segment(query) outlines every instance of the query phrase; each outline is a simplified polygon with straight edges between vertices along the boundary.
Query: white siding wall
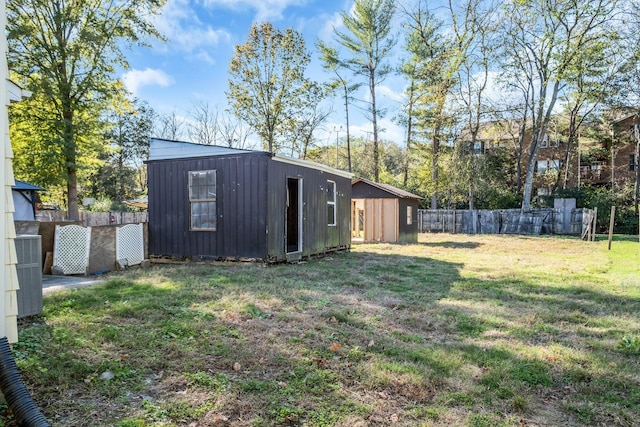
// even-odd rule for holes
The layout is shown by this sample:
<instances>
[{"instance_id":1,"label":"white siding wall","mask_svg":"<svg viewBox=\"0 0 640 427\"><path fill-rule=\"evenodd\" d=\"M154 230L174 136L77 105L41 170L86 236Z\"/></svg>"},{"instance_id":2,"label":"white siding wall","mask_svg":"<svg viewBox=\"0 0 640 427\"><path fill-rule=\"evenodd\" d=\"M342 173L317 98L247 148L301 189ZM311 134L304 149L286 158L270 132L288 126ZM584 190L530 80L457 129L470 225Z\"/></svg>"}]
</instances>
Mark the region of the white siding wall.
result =
<instances>
[{"instance_id":1,"label":"white siding wall","mask_svg":"<svg viewBox=\"0 0 640 427\"><path fill-rule=\"evenodd\" d=\"M0 26L2 30L0 36L0 77L0 196L0 310L0 336L6 336L9 342L16 342L18 338L17 329L17 315L18 311L16 293L18 282L16 267L17 260L14 243L15 231L13 220L13 201L11 188L14 183L12 167L12 150L9 138L8 117L7 107L10 101L9 94L10 84L8 80L8 71L6 57L6 37L4 29L6 28L6 17L5 0L0 0Z\"/></svg>"}]
</instances>

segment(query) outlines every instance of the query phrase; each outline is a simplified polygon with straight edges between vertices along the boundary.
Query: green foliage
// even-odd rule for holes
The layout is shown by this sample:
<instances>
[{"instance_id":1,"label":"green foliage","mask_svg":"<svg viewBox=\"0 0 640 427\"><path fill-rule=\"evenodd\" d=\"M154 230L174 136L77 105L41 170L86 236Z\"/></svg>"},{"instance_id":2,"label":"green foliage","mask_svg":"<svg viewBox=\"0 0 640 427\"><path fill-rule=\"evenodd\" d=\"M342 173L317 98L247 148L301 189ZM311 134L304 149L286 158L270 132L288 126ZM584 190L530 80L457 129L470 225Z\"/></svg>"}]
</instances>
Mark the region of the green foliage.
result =
<instances>
[{"instance_id":1,"label":"green foliage","mask_svg":"<svg viewBox=\"0 0 640 427\"><path fill-rule=\"evenodd\" d=\"M334 29L334 33L338 44L346 49L344 59L336 60L336 50L332 54L334 58L333 66L337 65L348 70L365 81L371 95L368 105L368 109L371 116L373 136L372 158L373 164L373 181L379 181L380 163L378 116L382 116L382 112L376 101L376 90L380 83L393 69L389 62L389 58L395 45L395 40L391 34L392 22L395 12L395 2L391 0L356 0L350 12L341 11L341 18L345 31ZM349 88L345 86L345 96L348 96Z\"/></svg>"},{"instance_id":2,"label":"green foliage","mask_svg":"<svg viewBox=\"0 0 640 427\"><path fill-rule=\"evenodd\" d=\"M623 351L634 354L640 354L640 336L624 336L618 344L618 348Z\"/></svg>"},{"instance_id":3,"label":"green foliage","mask_svg":"<svg viewBox=\"0 0 640 427\"><path fill-rule=\"evenodd\" d=\"M99 156L103 163L92 175L90 181L83 195L95 198L104 198L119 202L138 197L146 192L146 166L141 163L148 157L149 145L154 118L154 112L147 104L136 99L130 100L125 98L120 100L114 109L107 114L104 123L105 130L103 138L105 149Z\"/></svg>"},{"instance_id":4,"label":"green foliage","mask_svg":"<svg viewBox=\"0 0 640 427\"><path fill-rule=\"evenodd\" d=\"M611 214L611 207L616 206L614 225L614 232L622 234L629 234L633 235L638 233L638 220L633 208L633 184L629 183L617 192L612 192L609 188L600 186L584 186L579 188L565 189L560 189L551 196L541 198L541 202L547 206L553 206L553 198L576 198L576 207L581 207L593 209L598 208L597 228L597 232L602 233L608 232Z\"/></svg>"},{"instance_id":5,"label":"green foliage","mask_svg":"<svg viewBox=\"0 0 640 427\"><path fill-rule=\"evenodd\" d=\"M38 139L44 144L50 144L44 152L55 157L50 160L62 174L52 174L63 177L66 183L69 218L78 218L78 195L79 171L87 165L82 160L95 159L99 149L86 149L92 145L100 147L100 139L95 137L97 130L96 122L115 95L124 90L115 77L117 67L127 68L128 64L121 50L127 43L144 44L143 39L150 37L160 37L152 23L153 16L160 12L165 0L125 0L114 2L99 0L88 2L69 2L62 0L35 0L30 2L15 1L7 4L7 32L9 68L19 76L26 89L33 93L33 103L40 108L25 110L23 130L38 134ZM25 143L24 156L39 152Z\"/></svg>"},{"instance_id":6,"label":"green foliage","mask_svg":"<svg viewBox=\"0 0 640 427\"><path fill-rule=\"evenodd\" d=\"M310 60L310 55L305 46L305 42L301 34L291 28L286 28L283 33L268 22L253 24L251 28L245 44L235 46L234 54L229 67L230 75L227 96L235 115L246 122L261 138L265 149L276 153L284 142L280 139L285 135L287 121L296 116L296 110L307 105L302 105L301 93L311 90L311 85L304 75L307 66Z\"/></svg>"}]
</instances>

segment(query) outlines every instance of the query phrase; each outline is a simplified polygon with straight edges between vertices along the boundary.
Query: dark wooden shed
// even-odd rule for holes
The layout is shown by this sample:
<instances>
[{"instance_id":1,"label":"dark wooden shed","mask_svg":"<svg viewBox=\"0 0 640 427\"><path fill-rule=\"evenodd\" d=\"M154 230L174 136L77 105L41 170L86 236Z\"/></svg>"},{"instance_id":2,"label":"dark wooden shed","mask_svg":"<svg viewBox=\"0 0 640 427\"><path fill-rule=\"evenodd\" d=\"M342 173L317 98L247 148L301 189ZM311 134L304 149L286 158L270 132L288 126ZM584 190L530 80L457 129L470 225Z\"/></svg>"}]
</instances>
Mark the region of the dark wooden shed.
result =
<instances>
[{"instance_id":1,"label":"dark wooden shed","mask_svg":"<svg viewBox=\"0 0 640 427\"><path fill-rule=\"evenodd\" d=\"M253 259L271 262L290 261L350 247L350 224L351 174L316 163L274 155L268 152L244 150L157 139L152 139L148 168L149 255L199 259Z\"/></svg>"},{"instance_id":2,"label":"dark wooden shed","mask_svg":"<svg viewBox=\"0 0 640 427\"><path fill-rule=\"evenodd\" d=\"M418 232L418 224L417 220L418 204L421 197L390 185L377 183L364 179L358 179L352 183L352 241L357 242L384 242L413 243L417 242Z\"/></svg>"}]
</instances>

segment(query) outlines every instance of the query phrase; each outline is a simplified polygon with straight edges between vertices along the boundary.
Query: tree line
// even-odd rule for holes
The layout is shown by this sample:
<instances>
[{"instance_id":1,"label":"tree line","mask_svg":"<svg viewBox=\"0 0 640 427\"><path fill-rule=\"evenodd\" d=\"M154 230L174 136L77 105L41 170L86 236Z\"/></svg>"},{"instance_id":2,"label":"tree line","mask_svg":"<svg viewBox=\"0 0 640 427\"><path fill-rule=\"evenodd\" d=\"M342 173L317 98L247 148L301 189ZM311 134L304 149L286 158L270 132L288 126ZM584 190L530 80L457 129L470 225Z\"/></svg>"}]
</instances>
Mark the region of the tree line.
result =
<instances>
[{"instance_id":1,"label":"tree line","mask_svg":"<svg viewBox=\"0 0 640 427\"><path fill-rule=\"evenodd\" d=\"M163 38L153 25L153 17L160 12L165 0L132 0L73 2L66 0L8 0L9 65L17 82L33 93L32 98L11 107L11 135L15 153L16 176L58 192L53 197L65 203L71 218L77 216L79 195L122 201L145 192L146 179L141 161L147 154L149 136L245 148L257 137L265 150L320 162L354 172L358 176L393 184L424 196L428 207L521 207L527 211L537 201L533 193L536 161L541 145L553 132L561 134L564 154L561 168L552 179L557 190L566 190L570 159L585 134L591 142L611 139L607 115L623 108L637 113L640 53L638 27L640 8L636 0L449 0L445 8L431 10L427 1L355 0L352 9L340 13L341 22L329 40L316 40L312 50L294 28L279 29L269 22L253 23L245 42L236 46L229 67L226 107L195 103L187 119L176 114L158 115L144 101L133 99L114 76L115 67L127 68L124 46ZM390 76L404 80L403 103L393 111L384 103L383 85ZM319 136L332 113L343 118L341 138L335 129L336 145L321 141ZM379 121L389 116L406 131L403 141L386 140ZM351 134L354 110L365 113L371 129L366 137ZM318 56L326 72L325 81L312 81L306 73L313 54ZM504 144L479 157L473 152L499 133ZM487 134L487 123L492 123L493 136ZM633 203L637 206L637 181Z\"/></svg>"}]
</instances>

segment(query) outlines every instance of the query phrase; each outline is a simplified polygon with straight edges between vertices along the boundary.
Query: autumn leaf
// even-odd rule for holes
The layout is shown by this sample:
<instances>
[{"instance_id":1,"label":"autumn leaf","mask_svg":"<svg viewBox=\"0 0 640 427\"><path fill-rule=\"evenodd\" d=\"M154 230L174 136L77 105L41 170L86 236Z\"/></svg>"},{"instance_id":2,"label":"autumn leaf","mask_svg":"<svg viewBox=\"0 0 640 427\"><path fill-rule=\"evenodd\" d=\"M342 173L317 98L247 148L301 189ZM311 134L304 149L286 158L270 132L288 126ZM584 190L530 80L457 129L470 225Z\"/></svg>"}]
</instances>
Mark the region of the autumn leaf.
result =
<instances>
[{"instance_id":1,"label":"autumn leaf","mask_svg":"<svg viewBox=\"0 0 640 427\"><path fill-rule=\"evenodd\" d=\"M235 371L239 371L241 369L241 365L237 362L235 362L233 366L233 370Z\"/></svg>"},{"instance_id":2,"label":"autumn leaf","mask_svg":"<svg viewBox=\"0 0 640 427\"><path fill-rule=\"evenodd\" d=\"M332 343L330 347L330 350L334 352L337 352L341 347L342 346L338 343Z\"/></svg>"}]
</instances>

